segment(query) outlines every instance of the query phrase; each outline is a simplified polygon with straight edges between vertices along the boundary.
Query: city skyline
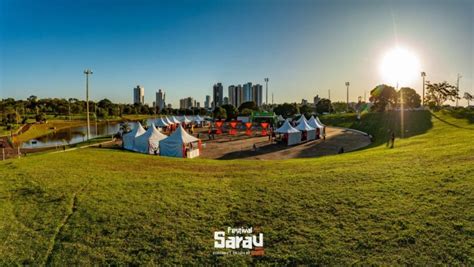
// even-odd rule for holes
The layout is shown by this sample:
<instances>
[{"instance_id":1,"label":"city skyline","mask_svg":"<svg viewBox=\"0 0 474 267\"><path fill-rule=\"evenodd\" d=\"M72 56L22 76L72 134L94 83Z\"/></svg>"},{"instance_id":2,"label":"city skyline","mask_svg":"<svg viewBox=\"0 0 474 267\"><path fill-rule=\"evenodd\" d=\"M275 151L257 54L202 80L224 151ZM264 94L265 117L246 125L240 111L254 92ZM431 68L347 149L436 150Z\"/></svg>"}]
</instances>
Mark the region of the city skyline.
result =
<instances>
[{"instance_id":1,"label":"city skyline","mask_svg":"<svg viewBox=\"0 0 474 267\"><path fill-rule=\"evenodd\" d=\"M345 81L350 81L350 100L355 101L380 83L387 83L396 87L392 79L380 71L388 68L382 63L388 52L399 46L414 54L419 65L414 71L426 71L426 80L434 82L447 81L455 86L458 73L462 75L460 82L460 92L473 92L473 3L469 1L403 1L395 6L388 1L269 1L253 1L225 2L209 1L189 2L186 9L177 3L163 1L134 3L105 1L91 5L87 0L65 6L55 1L38 2L5 0L0 3L0 98L12 97L24 99L33 94L42 98L57 97L85 99L83 69L90 68L95 72L90 78L90 100L108 98L115 102L130 103L130 89L139 84L145 88L145 103L151 105L158 89L167 91L167 101L176 107L180 99L191 96L203 103L206 95L212 95L212 84L219 82L223 83L225 97L229 85L241 84L244 80L265 85L264 78L269 77L269 103L274 93L276 103L299 102L302 98L311 99L316 95L326 98L330 89L332 101L346 101ZM421 95L422 79L419 76L398 85L412 87ZM237 21L228 19L243 13L254 19ZM463 98L458 104L465 105ZM414 61L407 61L411 67Z\"/></svg>"}]
</instances>

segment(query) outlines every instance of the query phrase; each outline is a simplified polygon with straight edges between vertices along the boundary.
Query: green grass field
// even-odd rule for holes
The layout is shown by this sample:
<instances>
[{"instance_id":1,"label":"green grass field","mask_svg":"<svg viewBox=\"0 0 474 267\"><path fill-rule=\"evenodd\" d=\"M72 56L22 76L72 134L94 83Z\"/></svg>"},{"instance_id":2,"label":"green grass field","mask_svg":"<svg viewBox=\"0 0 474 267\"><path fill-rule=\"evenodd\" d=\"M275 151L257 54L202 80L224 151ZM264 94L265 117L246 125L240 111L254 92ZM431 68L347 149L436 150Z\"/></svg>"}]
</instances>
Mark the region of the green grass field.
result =
<instances>
[{"instance_id":1,"label":"green grass field","mask_svg":"<svg viewBox=\"0 0 474 267\"><path fill-rule=\"evenodd\" d=\"M125 264L305 264L337 265L360 264L403 264L426 265L443 264L474 265L474 225L474 125L465 119L456 119L447 114L438 113L433 116L426 112L410 112L405 115L405 139L397 140L394 149L385 148L387 128L399 129L394 114L366 114L361 122L354 122L348 114L345 118L327 117L323 122L354 127L374 134L375 145L355 152L318 158L277 161L238 160L220 161L197 159L189 160L155 157L117 150L97 149L84 149L63 153L40 155L0 163L0 264L49 264L56 265ZM247 226L260 227L264 234L265 257L237 256L213 256L213 232L230 226Z\"/></svg>"}]
</instances>

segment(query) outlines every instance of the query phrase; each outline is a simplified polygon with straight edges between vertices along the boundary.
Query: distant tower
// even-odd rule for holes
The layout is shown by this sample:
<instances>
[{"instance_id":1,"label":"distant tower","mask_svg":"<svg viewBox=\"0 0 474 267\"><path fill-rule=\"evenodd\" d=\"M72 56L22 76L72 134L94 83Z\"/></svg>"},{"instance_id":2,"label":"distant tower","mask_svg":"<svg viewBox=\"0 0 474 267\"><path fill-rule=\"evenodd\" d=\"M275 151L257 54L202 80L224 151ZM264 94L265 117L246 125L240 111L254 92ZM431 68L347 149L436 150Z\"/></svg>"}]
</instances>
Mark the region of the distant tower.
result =
<instances>
[{"instance_id":1,"label":"distant tower","mask_svg":"<svg viewBox=\"0 0 474 267\"><path fill-rule=\"evenodd\" d=\"M136 104L144 104L144 87L137 85L138 86L133 89L134 94L133 95L133 103Z\"/></svg>"},{"instance_id":2,"label":"distant tower","mask_svg":"<svg viewBox=\"0 0 474 267\"><path fill-rule=\"evenodd\" d=\"M220 106L223 104L223 88L222 83L218 83L213 85L213 108Z\"/></svg>"},{"instance_id":3,"label":"distant tower","mask_svg":"<svg viewBox=\"0 0 474 267\"><path fill-rule=\"evenodd\" d=\"M346 97L347 106L346 111L349 111L349 90L350 82L346 82L345 84L347 88Z\"/></svg>"},{"instance_id":4,"label":"distant tower","mask_svg":"<svg viewBox=\"0 0 474 267\"><path fill-rule=\"evenodd\" d=\"M266 99L265 104L268 105L268 84L269 78L265 78L264 80L266 84Z\"/></svg>"},{"instance_id":5,"label":"distant tower","mask_svg":"<svg viewBox=\"0 0 474 267\"><path fill-rule=\"evenodd\" d=\"M155 100L156 107L160 109L161 110L165 108L165 94L160 88L157 93L156 91L156 102Z\"/></svg>"},{"instance_id":6,"label":"distant tower","mask_svg":"<svg viewBox=\"0 0 474 267\"><path fill-rule=\"evenodd\" d=\"M210 95L206 95L204 103L205 108L208 109L211 107L211 99Z\"/></svg>"}]
</instances>

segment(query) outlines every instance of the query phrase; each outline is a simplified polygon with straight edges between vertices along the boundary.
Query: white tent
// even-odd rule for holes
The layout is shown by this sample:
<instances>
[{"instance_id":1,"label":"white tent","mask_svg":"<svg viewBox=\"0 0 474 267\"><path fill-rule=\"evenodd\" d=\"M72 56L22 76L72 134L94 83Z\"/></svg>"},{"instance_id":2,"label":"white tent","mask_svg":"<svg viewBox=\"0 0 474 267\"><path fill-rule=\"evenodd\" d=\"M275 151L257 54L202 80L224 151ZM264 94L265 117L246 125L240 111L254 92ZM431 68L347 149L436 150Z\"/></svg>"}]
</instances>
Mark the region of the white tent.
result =
<instances>
[{"instance_id":1,"label":"white tent","mask_svg":"<svg viewBox=\"0 0 474 267\"><path fill-rule=\"evenodd\" d=\"M172 116L170 120L172 123L176 124L180 124L180 121L174 116Z\"/></svg>"},{"instance_id":2,"label":"white tent","mask_svg":"<svg viewBox=\"0 0 474 267\"><path fill-rule=\"evenodd\" d=\"M308 121L309 126L310 126L316 129L319 129L319 135L324 135L325 133L325 129L324 131L325 126L324 126L317 121L314 117L313 115Z\"/></svg>"},{"instance_id":3,"label":"white tent","mask_svg":"<svg viewBox=\"0 0 474 267\"><path fill-rule=\"evenodd\" d=\"M198 123L200 123L204 121L205 120L198 115L196 115L195 117L194 115L193 122Z\"/></svg>"},{"instance_id":4,"label":"white tent","mask_svg":"<svg viewBox=\"0 0 474 267\"><path fill-rule=\"evenodd\" d=\"M163 121L169 125L173 125L174 124L168 117L164 117L163 120Z\"/></svg>"},{"instance_id":5,"label":"white tent","mask_svg":"<svg viewBox=\"0 0 474 267\"><path fill-rule=\"evenodd\" d=\"M326 125L322 123L318 117L315 118L316 120L319 124L319 125L323 126L322 135L323 135L327 134L325 133Z\"/></svg>"},{"instance_id":6,"label":"white tent","mask_svg":"<svg viewBox=\"0 0 474 267\"><path fill-rule=\"evenodd\" d=\"M307 121L304 115L305 114L301 115L301 116L297 121L296 123L299 124L303 121Z\"/></svg>"},{"instance_id":7,"label":"white tent","mask_svg":"<svg viewBox=\"0 0 474 267\"><path fill-rule=\"evenodd\" d=\"M302 131L302 132L306 132L306 136L305 140L314 140L316 137L316 129L307 124L307 122L305 118L304 120L302 120L300 124L297 125L296 129ZM304 133L303 134L304 136Z\"/></svg>"},{"instance_id":8,"label":"white tent","mask_svg":"<svg viewBox=\"0 0 474 267\"><path fill-rule=\"evenodd\" d=\"M123 147L128 150L133 150L135 142L136 137L137 137L145 133L145 130L140 123L141 122L137 122L137 126L130 132L123 135L122 139L123 143Z\"/></svg>"},{"instance_id":9,"label":"white tent","mask_svg":"<svg viewBox=\"0 0 474 267\"><path fill-rule=\"evenodd\" d=\"M315 118L317 122L321 125L325 127L327 125L325 125L320 121L319 117L317 117Z\"/></svg>"},{"instance_id":10,"label":"white tent","mask_svg":"<svg viewBox=\"0 0 474 267\"><path fill-rule=\"evenodd\" d=\"M163 118L159 118L157 121L156 126L159 127L167 127L169 125Z\"/></svg>"},{"instance_id":11,"label":"white tent","mask_svg":"<svg viewBox=\"0 0 474 267\"><path fill-rule=\"evenodd\" d=\"M193 121L189 120L186 116L183 116L180 120L180 122L187 124L191 123Z\"/></svg>"},{"instance_id":12,"label":"white tent","mask_svg":"<svg viewBox=\"0 0 474 267\"><path fill-rule=\"evenodd\" d=\"M301 137L302 133L298 130L291 126L288 120L285 120L284 124L279 128L274 131L277 133L284 134L287 140L287 144L290 145L292 145L297 144L301 142Z\"/></svg>"},{"instance_id":13,"label":"white tent","mask_svg":"<svg viewBox=\"0 0 474 267\"><path fill-rule=\"evenodd\" d=\"M159 148L159 141L160 141L168 137L155 128L155 124L152 124L147 130L145 133L139 136L135 139L134 149L133 150L141 153L150 154L154 154Z\"/></svg>"},{"instance_id":14,"label":"white tent","mask_svg":"<svg viewBox=\"0 0 474 267\"><path fill-rule=\"evenodd\" d=\"M167 138L159 142L160 151L160 155L164 156L177 157L194 157L199 156L198 144L197 144L200 140L189 134L183 129L181 125Z\"/></svg>"},{"instance_id":15,"label":"white tent","mask_svg":"<svg viewBox=\"0 0 474 267\"><path fill-rule=\"evenodd\" d=\"M284 121L285 121L285 120L282 115L278 115L277 120L281 122Z\"/></svg>"}]
</instances>

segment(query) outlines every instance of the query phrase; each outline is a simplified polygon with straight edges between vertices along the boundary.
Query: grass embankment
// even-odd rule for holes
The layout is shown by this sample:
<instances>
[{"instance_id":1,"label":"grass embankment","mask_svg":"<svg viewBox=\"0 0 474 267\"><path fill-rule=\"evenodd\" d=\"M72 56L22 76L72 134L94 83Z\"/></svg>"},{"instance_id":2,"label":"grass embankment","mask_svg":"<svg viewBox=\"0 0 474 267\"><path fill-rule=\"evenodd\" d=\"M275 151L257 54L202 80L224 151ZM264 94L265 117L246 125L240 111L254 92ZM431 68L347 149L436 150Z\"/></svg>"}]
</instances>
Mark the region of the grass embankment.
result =
<instances>
[{"instance_id":1,"label":"grass embankment","mask_svg":"<svg viewBox=\"0 0 474 267\"><path fill-rule=\"evenodd\" d=\"M403 119L403 124L400 112L395 112L379 113L369 113L363 114L362 118L358 121L356 114L352 113L346 114L340 114L328 115L321 117L322 122L328 125L356 129L371 134L373 137L373 143L371 147L377 146L387 142L390 136L390 131L394 132L397 138L401 137L406 138L425 133L433 126L431 118L432 114L428 111L421 111L405 112Z\"/></svg>"},{"instance_id":2,"label":"grass embankment","mask_svg":"<svg viewBox=\"0 0 474 267\"><path fill-rule=\"evenodd\" d=\"M28 130L13 138L15 143L19 143L23 142L42 136L46 135L58 130L84 125L86 125L86 120L60 120L56 119L54 120L50 120L46 123L38 124L31 124ZM124 121L135 121L155 117L157 116L141 115L126 115L121 118L108 119L109 122L126 120ZM100 120L97 122L101 123L105 122L105 120ZM91 124L96 122L93 120L91 120Z\"/></svg>"},{"instance_id":3,"label":"grass embankment","mask_svg":"<svg viewBox=\"0 0 474 267\"><path fill-rule=\"evenodd\" d=\"M328 265L371 264L406 264L423 265L446 264L473 265L474 206L472 170L474 166L473 124L438 113L440 120L431 116L432 127L415 136L397 141L394 150L382 145L356 152L318 158L280 161L238 161L188 160L157 157L115 150L85 149L64 153L44 155L0 163L0 264L35 264L47 263L58 265L126 264L203 264L256 263L291 264L308 263ZM265 257L238 256L213 256L213 231L223 230L230 226L259 226L264 234ZM384 127L385 115L380 115L372 128Z\"/></svg>"},{"instance_id":4,"label":"grass embankment","mask_svg":"<svg viewBox=\"0 0 474 267\"><path fill-rule=\"evenodd\" d=\"M87 122L83 121L75 120L68 121L70 120L51 120L46 123L39 123L31 124L27 130L19 135L13 138L14 143L19 143L27 141L34 138L52 133L55 131L72 127L84 125Z\"/></svg>"}]
</instances>

